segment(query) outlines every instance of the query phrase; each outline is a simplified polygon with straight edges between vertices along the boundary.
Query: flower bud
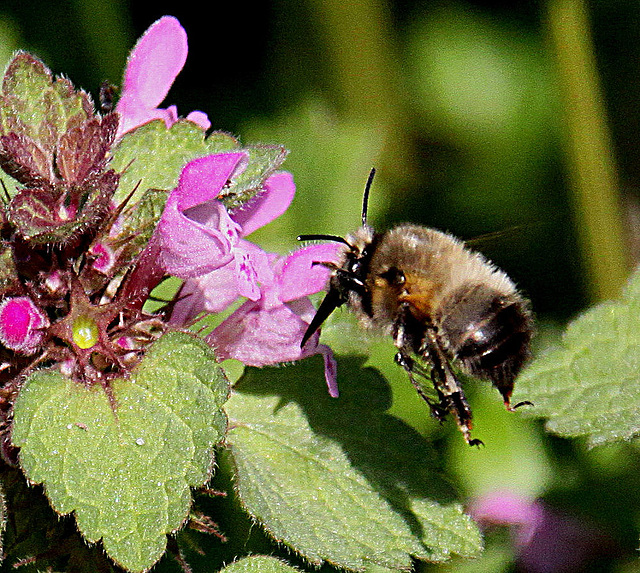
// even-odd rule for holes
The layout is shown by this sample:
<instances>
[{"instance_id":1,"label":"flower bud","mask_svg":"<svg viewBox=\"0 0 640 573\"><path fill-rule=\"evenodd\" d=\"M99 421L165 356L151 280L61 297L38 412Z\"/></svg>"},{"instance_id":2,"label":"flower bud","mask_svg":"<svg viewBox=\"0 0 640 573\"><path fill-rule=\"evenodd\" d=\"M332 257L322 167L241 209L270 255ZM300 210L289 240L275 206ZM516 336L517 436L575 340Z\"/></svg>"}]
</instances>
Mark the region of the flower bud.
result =
<instances>
[{"instance_id":1,"label":"flower bud","mask_svg":"<svg viewBox=\"0 0 640 573\"><path fill-rule=\"evenodd\" d=\"M36 306L29 297L11 297L3 300L0 304L0 341L5 347L24 354L34 354L42 342L45 334L44 329L50 325L46 316Z\"/></svg>"}]
</instances>

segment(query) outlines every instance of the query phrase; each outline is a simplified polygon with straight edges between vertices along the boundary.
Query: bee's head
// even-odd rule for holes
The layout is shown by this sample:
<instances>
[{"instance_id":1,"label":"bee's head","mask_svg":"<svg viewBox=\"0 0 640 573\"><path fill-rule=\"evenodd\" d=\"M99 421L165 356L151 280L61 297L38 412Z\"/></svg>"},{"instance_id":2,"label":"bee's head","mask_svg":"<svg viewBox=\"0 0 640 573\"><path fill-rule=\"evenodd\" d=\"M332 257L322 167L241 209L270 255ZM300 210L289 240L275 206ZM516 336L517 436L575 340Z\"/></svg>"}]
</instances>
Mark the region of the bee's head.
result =
<instances>
[{"instance_id":1,"label":"bee's head","mask_svg":"<svg viewBox=\"0 0 640 573\"><path fill-rule=\"evenodd\" d=\"M322 234L298 235L298 241L315 240L326 240L338 242L345 245L343 265L336 265L319 262L313 264L323 264L333 271L328 292L322 302L304 335L301 342L302 347L336 308L347 302L349 290L355 290L364 289L363 274L370 258L371 248L375 241L375 232L367 223L368 197L375 173L375 168L372 168L365 187L363 199L362 218L362 226L345 238L336 235Z\"/></svg>"}]
</instances>

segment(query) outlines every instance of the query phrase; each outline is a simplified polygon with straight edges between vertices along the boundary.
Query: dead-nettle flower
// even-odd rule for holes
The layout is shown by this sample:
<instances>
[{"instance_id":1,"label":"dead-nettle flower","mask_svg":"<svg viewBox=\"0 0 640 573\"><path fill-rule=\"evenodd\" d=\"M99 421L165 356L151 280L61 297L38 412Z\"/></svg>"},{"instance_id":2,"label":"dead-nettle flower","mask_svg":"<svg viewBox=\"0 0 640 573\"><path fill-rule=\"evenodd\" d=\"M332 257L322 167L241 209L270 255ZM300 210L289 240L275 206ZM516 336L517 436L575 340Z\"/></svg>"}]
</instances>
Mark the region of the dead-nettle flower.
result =
<instances>
[{"instance_id":1,"label":"dead-nettle flower","mask_svg":"<svg viewBox=\"0 0 640 573\"><path fill-rule=\"evenodd\" d=\"M315 261L335 260L336 245L314 245L283 258L267 252L244 238L287 210L296 191L291 174L275 170L285 156L280 148L243 149L228 135L220 149L237 149L194 159L183 167L176 190L162 196L163 191L143 188L132 200L134 189L119 189L128 165L144 173L145 166L133 147L121 146L142 125L161 118L168 129L179 119L175 107L158 108L187 58L186 34L175 17L163 17L152 25L135 46L128 61L121 96L114 113L96 114L90 97L63 78L55 78L42 62L22 52L11 61L0 90L0 166L11 178L13 187L0 211L2 269L0 275L0 350L7 365L0 372L5 382L23 379L31 368L56 364L62 373L84 384L100 383L107 389L111 379L127 375L157 338L169 328L183 328L202 312L219 313L241 296L248 300L207 337L222 358L233 357L257 366L295 360L314 354L323 354L330 393L337 396L334 359L329 348L318 344L317 334L301 351L300 340L314 312L307 296L324 289L329 270ZM167 273L186 280L169 316L147 314L142 308L150 292ZM203 112L193 112L186 117L205 131L211 125ZM32 95L22 84L40 86ZM163 214L158 218L166 196Z\"/></svg>"},{"instance_id":2,"label":"dead-nettle flower","mask_svg":"<svg viewBox=\"0 0 640 573\"><path fill-rule=\"evenodd\" d=\"M276 257L272 263L274 280L261 286L259 298L244 303L207 336L207 341L215 347L220 358L234 358L248 365L259 366L295 360L321 353L325 362L325 377L330 395L337 398L336 364L329 346L318 343L319 333L315 333L302 350L299 343L315 313L315 308L307 297L325 288L328 276L327 268L313 263L336 259L337 249L333 244L308 246L286 257Z\"/></svg>"},{"instance_id":3,"label":"dead-nettle flower","mask_svg":"<svg viewBox=\"0 0 640 573\"><path fill-rule=\"evenodd\" d=\"M151 26L132 51L125 74L123 91L115 113L96 114L90 95L74 88L66 78L56 78L36 57L19 52L8 65L0 90L0 165L11 183L0 211L2 267L0 271L0 348L3 356L2 379L8 385L41 364L58 364L64 374L86 384L103 383L127 373L167 326L157 317L142 312L142 303L164 271L160 263L141 280L141 273L130 272L144 260L145 239L138 228L155 224L154 215L137 215L137 202L113 204L123 174L111 166L119 141L131 130L158 117L169 127L178 120L176 108L158 109L185 60L187 52L186 34L175 17L163 17ZM194 112L187 118L206 130L210 125L204 113Z\"/></svg>"},{"instance_id":4,"label":"dead-nettle flower","mask_svg":"<svg viewBox=\"0 0 640 573\"><path fill-rule=\"evenodd\" d=\"M0 304L0 342L7 348L23 354L33 354L38 350L45 336L45 330L49 325L49 321L46 316L33 302L29 297L6 297Z\"/></svg>"},{"instance_id":5,"label":"dead-nettle flower","mask_svg":"<svg viewBox=\"0 0 640 573\"><path fill-rule=\"evenodd\" d=\"M243 169L245 157L242 153L228 153L205 157L192 161L183 169L178 187L170 196L157 230L161 256L167 272L186 280L170 319L173 325L185 325L202 312L215 313L225 309L241 295L249 300L224 321L207 339L216 349L221 358L235 358L248 365L258 366L296 360L315 354L323 354L325 361L325 372L331 395L337 395L335 376L335 363L329 348L318 344L317 336L301 351L300 342L314 311L307 296L323 289L328 279L328 269L313 262L335 259L337 248L333 245L317 245L303 249L287 257L280 257L266 252L243 238L281 215L289 207L296 189L291 175L285 172L274 173L265 182L263 191L237 211L229 215L217 198L225 184L237 171Z\"/></svg>"},{"instance_id":6,"label":"dead-nettle flower","mask_svg":"<svg viewBox=\"0 0 640 573\"><path fill-rule=\"evenodd\" d=\"M175 79L184 66L188 52L187 35L177 19L170 16L164 16L151 25L139 40L129 56L124 76L121 96L117 103L116 110L120 117L120 124L118 130L118 137L154 119L163 119L168 128L178 120L177 108L173 105L165 109L158 108L166 96ZM206 115L199 111L193 111L185 118L208 130L211 124Z\"/></svg>"},{"instance_id":7,"label":"dead-nettle flower","mask_svg":"<svg viewBox=\"0 0 640 573\"><path fill-rule=\"evenodd\" d=\"M508 491L495 491L475 499L469 508L470 515L484 528L495 526L507 526L511 528L514 552L516 560L523 570L533 573L577 573L584 570L596 558L613 554L619 549L607 534L584 520L553 509L540 500L533 500L523 495Z\"/></svg>"}]
</instances>

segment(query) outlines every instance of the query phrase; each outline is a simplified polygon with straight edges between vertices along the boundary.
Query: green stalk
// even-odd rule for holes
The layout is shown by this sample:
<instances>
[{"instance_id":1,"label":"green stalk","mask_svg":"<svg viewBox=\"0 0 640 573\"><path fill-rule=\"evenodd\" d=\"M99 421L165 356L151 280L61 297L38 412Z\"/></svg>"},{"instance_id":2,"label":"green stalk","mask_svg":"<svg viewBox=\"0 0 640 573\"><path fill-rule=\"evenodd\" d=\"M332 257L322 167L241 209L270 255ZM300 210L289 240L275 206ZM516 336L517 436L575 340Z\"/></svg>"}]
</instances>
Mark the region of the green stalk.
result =
<instances>
[{"instance_id":1,"label":"green stalk","mask_svg":"<svg viewBox=\"0 0 640 573\"><path fill-rule=\"evenodd\" d=\"M617 298L629 275L629 258L621 210L617 176L612 144L598 78L586 7L583 0L548 0L548 29L552 47L556 60L565 117L567 162L572 184L576 223L591 295L595 300Z\"/></svg>"},{"instance_id":2,"label":"green stalk","mask_svg":"<svg viewBox=\"0 0 640 573\"><path fill-rule=\"evenodd\" d=\"M314 0L311 4L323 26L323 38L329 55L338 97L345 117L376 127L382 141L379 166L383 166L388 180L402 181L414 175L414 167L411 160L412 154L407 151L406 121L404 99L405 92L397 66L399 58L392 40L390 19L385 3L378 0Z\"/></svg>"}]
</instances>

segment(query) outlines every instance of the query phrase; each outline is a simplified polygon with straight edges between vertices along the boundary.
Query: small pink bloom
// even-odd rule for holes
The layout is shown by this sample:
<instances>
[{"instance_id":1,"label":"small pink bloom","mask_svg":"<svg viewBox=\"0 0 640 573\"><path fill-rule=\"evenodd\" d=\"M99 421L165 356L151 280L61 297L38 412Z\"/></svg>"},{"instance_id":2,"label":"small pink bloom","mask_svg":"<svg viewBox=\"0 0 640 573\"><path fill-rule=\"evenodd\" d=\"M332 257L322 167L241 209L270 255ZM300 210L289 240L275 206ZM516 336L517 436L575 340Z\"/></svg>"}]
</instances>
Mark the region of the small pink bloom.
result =
<instances>
[{"instance_id":1,"label":"small pink bloom","mask_svg":"<svg viewBox=\"0 0 640 573\"><path fill-rule=\"evenodd\" d=\"M297 360L315 354L322 354L325 361L325 374L331 396L337 396L336 368L331 349L318 343L319 334L315 334L302 350L299 345L315 311L307 296L325 289L329 270L313 262L336 260L338 246L334 244L314 245L298 251L287 257L276 257L243 238L281 215L289 206L296 191L292 176L285 172L275 173L266 180L262 192L230 215L217 198L225 185L244 164L245 155L241 153L224 153L200 158L191 162L183 169L178 187L170 196L157 229L157 241L165 269L175 276L186 279L171 315L171 323L181 327L203 312L214 313L222 311L240 296L249 299L208 336L208 340L216 349L220 358L236 358L248 365L259 366Z\"/></svg>"},{"instance_id":2,"label":"small pink bloom","mask_svg":"<svg viewBox=\"0 0 640 573\"><path fill-rule=\"evenodd\" d=\"M302 350L300 345L303 336L316 311L307 296L323 289L328 279L328 268L312 264L317 261L335 260L338 247L332 244L310 246L295 252L290 256L277 259L273 265L274 281L261 287L261 297L254 301L248 301L233 313L208 336L207 341L216 349L219 358L235 358L247 365L260 366L298 360L316 354L321 354L325 362L325 376L330 395L337 398L336 364L329 346L318 344L319 333L315 333Z\"/></svg>"},{"instance_id":3,"label":"small pink bloom","mask_svg":"<svg viewBox=\"0 0 640 573\"><path fill-rule=\"evenodd\" d=\"M106 276L112 269L116 259L115 253L111 247L103 243L95 243L89 250L89 254L94 257L92 264L93 268Z\"/></svg>"},{"instance_id":4,"label":"small pink bloom","mask_svg":"<svg viewBox=\"0 0 640 573\"><path fill-rule=\"evenodd\" d=\"M168 128L179 119L175 105L163 110L158 107L165 98L174 80L183 67L186 60L188 49L186 33L176 18L169 16L164 16L151 25L139 40L129 56L124 76L122 93L116 107L120 117L118 137L137 127L155 119L163 119ZM210 122L203 112L196 111L189 114L186 118L206 130L210 127Z\"/></svg>"},{"instance_id":5,"label":"small pink bloom","mask_svg":"<svg viewBox=\"0 0 640 573\"><path fill-rule=\"evenodd\" d=\"M0 341L5 347L24 354L34 354L45 337L44 329L50 325L47 318L35 305L29 297L15 297L7 298L0 303Z\"/></svg>"},{"instance_id":6,"label":"small pink bloom","mask_svg":"<svg viewBox=\"0 0 640 573\"><path fill-rule=\"evenodd\" d=\"M482 526L502 525L511 527L516 559L522 570L531 573L578 573L585 570L595 559L614 554L619 549L610 537L585 521L552 509L542 502L509 492L495 492L476 499L469 509L469 513Z\"/></svg>"},{"instance_id":7,"label":"small pink bloom","mask_svg":"<svg viewBox=\"0 0 640 573\"><path fill-rule=\"evenodd\" d=\"M227 153L203 157L192 161L183 168L178 186L170 195L157 229L164 266L168 273L181 278L190 278L200 276L229 263L235 258L233 249L237 246L242 228L230 218L224 206L216 199L224 186L231 177L238 165L246 156L241 153Z\"/></svg>"},{"instance_id":8,"label":"small pink bloom","mask_svg":"<svg viewBox=\"0 0 640 573\"><path fill-rule=\"evenodd\" d=\"M216 198L235 170L243 167L239 159L245 156L239 152L205 157L191 162L184 168L178 188L171 194L158 229L161 240L163 257L168 272L187 280L181 292L181 299L175 306L171 319L173 323L184 324L202 312L220 312L240 296L256 301L260 296L260 285L266 285L274 280L270 256L254 244L244 239L247 235L281 215L289 206L296 191L292 176L285 172L275 173L266 180L263 189L257 196L230 215Z\"/></svg>"}]
</instances>

